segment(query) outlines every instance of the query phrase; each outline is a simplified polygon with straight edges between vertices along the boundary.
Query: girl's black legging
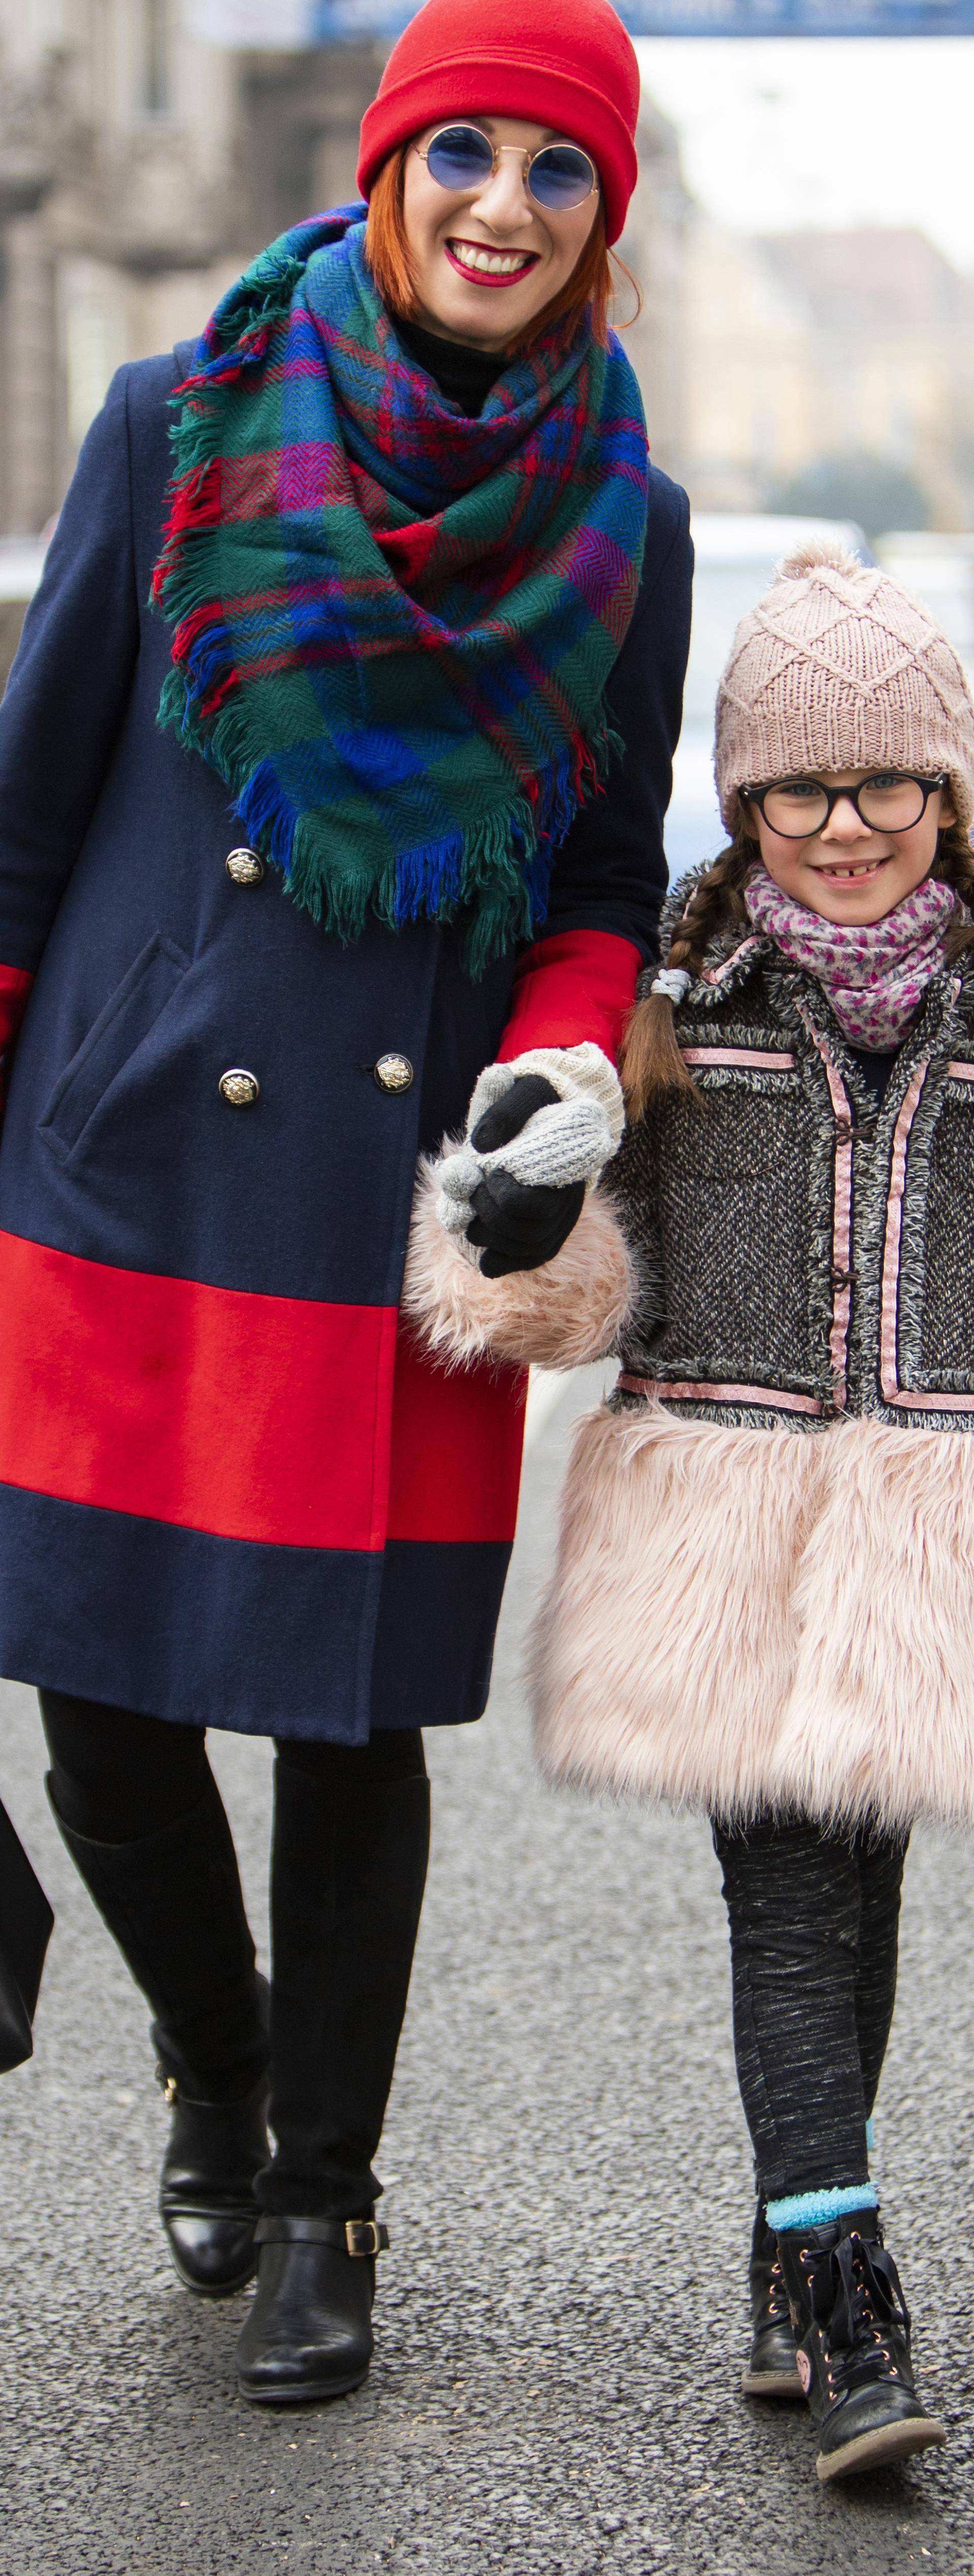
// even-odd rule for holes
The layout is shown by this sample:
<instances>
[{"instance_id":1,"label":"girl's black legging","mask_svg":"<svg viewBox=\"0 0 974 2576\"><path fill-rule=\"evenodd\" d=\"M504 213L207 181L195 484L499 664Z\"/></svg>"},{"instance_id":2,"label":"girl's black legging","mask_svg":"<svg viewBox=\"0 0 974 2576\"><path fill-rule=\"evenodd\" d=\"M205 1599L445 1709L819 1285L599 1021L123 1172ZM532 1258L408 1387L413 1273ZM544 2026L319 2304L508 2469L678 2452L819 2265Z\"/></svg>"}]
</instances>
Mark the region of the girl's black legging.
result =
<instances>
[{"instance_id":1,"label":"girl's black legging","mask_svg":"<svg viewBox=\"0 0 974 2576\"><path fill-rule=\"evenodd\" d=\"M157 2046L168 2070L201 2098L231 2100L248 2091L270 2065L272 2121L278 2154L257 2184L262 2206L290 2215L352 2216L369 2205L377 2188L373 2170L405 2007L428 1856L429 1794L421 1732L410 1728L378 1732L362 1749L281 1739L276 1746L271 1902L273 1971L270 2035L263 2019L234 1846L200 1729L46 1691L38 1694L51 1759L50 1800L72 1856L152 2008Z\"/></svg>"},{"instance_id":2,"label":"girl's black legging","mask_svg":"<svg viewBox=\"0 0 974 2576\"><path fill-rule=\"evenodd\" d=\"M745 1829L713 1828L730 1920L735 2050L741 2092L754 2150L758 2191L767 2199L863 2183L868 2177L865 2125L875 2099L895 2002L900 1895L907 1837L827 1831L809 1820L760 1818Z\"/></svg>"}]
</instances>

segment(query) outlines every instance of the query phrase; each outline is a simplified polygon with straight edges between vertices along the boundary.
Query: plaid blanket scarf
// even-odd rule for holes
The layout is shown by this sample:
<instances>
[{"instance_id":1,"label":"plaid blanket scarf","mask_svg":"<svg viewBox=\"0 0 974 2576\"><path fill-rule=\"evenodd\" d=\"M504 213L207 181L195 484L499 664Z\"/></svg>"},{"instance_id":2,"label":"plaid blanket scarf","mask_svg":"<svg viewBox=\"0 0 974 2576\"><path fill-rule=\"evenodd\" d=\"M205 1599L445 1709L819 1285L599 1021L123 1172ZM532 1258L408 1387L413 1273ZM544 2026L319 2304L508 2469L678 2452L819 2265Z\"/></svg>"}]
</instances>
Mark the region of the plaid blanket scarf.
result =
<instances>
[{"instance_id":1,"label":"plaid blanket scarf","mask_svg":"<svg viewBox=\"0 0 974 2576\"><path fill-rule=\"evenodd\" d=\"M461 416L401 346L365 263L363 209L354 206L300 224L262 254L216 308L177 396L171 507L153 595L176 627L160 715L225 778L248 839L282 869L293 897L340 940L357 938L370 916L393 928L420 915L467 921L466 958L474 974L544 917L552 858L580 802L603 776L611 743L603 694L635 607L645 531L648 451L638 385L616 339L603 351L584 327L570 346L554 331L503 372L478 419Z\"/></svg>"}]
</instances>

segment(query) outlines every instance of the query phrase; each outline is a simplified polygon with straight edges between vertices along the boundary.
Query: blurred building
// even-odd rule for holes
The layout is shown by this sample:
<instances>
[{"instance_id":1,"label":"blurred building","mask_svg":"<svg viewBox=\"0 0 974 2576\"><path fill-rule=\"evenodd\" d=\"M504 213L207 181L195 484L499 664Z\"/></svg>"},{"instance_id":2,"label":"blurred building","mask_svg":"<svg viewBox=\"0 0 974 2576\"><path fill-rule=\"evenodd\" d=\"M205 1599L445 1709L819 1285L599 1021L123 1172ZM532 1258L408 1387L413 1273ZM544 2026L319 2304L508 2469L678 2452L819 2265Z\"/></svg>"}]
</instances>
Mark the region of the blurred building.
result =
<instances>
[{"instance_id":1,"label":"blurred building","mask_svg":"<svg viewBox=\"0 0 974 2576\"><path fill-rule=\"evenodd\" d=\"M220 292L255 250L301 213L352 196L359 120L378 78L384 50L372 42L312 48L286 42L296 0L278 0L280 50L210 42L207 26L267 24L265 0L184 0L0 0L0 535L41 531L62 497L82 437L116 365L195 333ZM777 504L859 516L832 469L912 477L917 507L891 506L885 524L974 527L974 289L918 231L799 232L752 240L720 228L690 201L681 176L677 132L649 99L644 101L640 137L641 178L620 250L643 287L643 314L625 337L642 384L654 457L688 483L697 508L750 510Z\"/></svg>"},{"instance_id":2,"label":"blurred building","mask_svg":"<svg viewBox=\"0 0 974 2576\"><path fill-rule=\"evenodd\" d=\"M324 51L235 53L203 40L178 0L2 0L0 7L0 529L21 533L39 530L60 503L80 442L118 363L163 349L200 328L216 297L254 251L299 213L354 193L355 144L362 110L374 90L382 57L371 44Z\"/></svg>"},{"instance_id":3,"label":"blurred building","mask_svg":"<svg viewBox=\"0 0 974 2576\"><path fill-rule=\"evenodd\" d=\"M832 232L813 230L750 239L725 232L699 214L687 238L686 473L698 508L819 507L834 515L863 515L841 496L843 469L848 486L882 467L890 489L915 487L918 523L947 529L974 525L974 288L919 231L869 228Z\"/></svg>"},{"instance_id":4,"label":"blurred building","mask_svg":"<svg viewBox=\"0 0 974 2576\"><path fill-rule=\"evenodd\" d=\"M39 532L60 503L83 435L119 362L161 350L199 329L217 296L256 249L301 214L353 196L358 124L379 77L384 50L371 43L288 49L275 50L224 46L205 39L206 11L175 0L0 0L0 533ZM624 250L646 284L645 312L632 337L633 355L645 384L654 453L677 469L682 443L682 370L679 349L683 233L688 209L673 130L649 107L643 136L644 174Z\"/></svg>"},{"instance_id":5,"label":"blurred building","mask_svg":"<svg viewBox=\"0 0 974 2576\"><path fill-rule=\"evenodd\" d=\"M681 480L685 480L687 361L685 306L688 232L695 210L682 177L677 130L644 93L637 140L640 174L619 252L639 284L643 301L639 319L625 327L634 302L622 285L617 301L616 319L642 389L653 461Z\"/></svg>"}]
</instances>

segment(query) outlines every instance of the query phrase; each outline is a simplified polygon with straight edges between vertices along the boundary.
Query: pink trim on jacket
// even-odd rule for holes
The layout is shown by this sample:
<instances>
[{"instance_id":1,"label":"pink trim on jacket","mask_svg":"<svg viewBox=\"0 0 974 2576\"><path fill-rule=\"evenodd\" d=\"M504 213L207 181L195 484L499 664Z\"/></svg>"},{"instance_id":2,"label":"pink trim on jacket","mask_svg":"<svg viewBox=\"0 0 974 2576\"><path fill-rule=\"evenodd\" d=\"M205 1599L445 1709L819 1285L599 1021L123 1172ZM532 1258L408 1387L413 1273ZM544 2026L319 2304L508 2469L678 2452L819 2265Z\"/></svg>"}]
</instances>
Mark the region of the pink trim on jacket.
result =
<instances>
[{"instance_id":1,"label":"pink trim on jacket","mask_svg":"<svg viewBox=\"0 0 974 2576\"><path fill-rule=\"evenodd\" d=\"M930 1067L928 1058L917 1066L899 1111L894 1135L882 1272L880 1362L881 1392L886 1403L901 1410L963 1414L974 1412L974 1395L911 1392L900 1387L898 1371L898 1303L903 1204L909 1136ZM974 1066L950 1064L947 1074L974 1081Z\"/></svg>"},{"instance_id":2,"label":"pink trim on jacket","mask_svg":"<svg viewBox=\"0 0 974 2576\"><path fill-rule=\"evenodd\" d=\"M758 934L750 933L719 966L702 970L700 981L713 987L719 985L743 956L764 944Z\"/></svg>"},{"instance_id":3,"label":"pink trim on jacket","mask_svg":"<svg viewBox=\"0 0 974 2576\"><path fill-rule=\"evenodd\" d=\"M667 1381L621 1373L617 1382L618 1388L648 1397L668 1399L744 1404L763 1408L796 1412L819 1417L824 1409L818 1399L787 1391L759 1386L712 1382Z\"/></svg>"},{"instance_id":4,"label":"pink trim on jacket","mask_svg":"<svg viewBox=\"0 0 974 2576\"><path fill-rule=\"evenodd\" d=\"M702 1047L682 1047L680 1051L685 1064L703 1067L714 1065L752 1069L789 1070L794 1068L795 1059L791 1051L769 1051L739 1047Z\"/></svg>"},{"instance_id":5,"label":"pink trim on jacket","mask_svg":"<svg viewBox=\"0 0 974 2576\"><path fill-rule=\"evenodd\" d=\"M955 1060L949 1063L947 1069L947 1078L970 1082L974 1082L974 1063L969 1061Z\"/></svg>"},{"instance_id":6,"label":"pink trim on jacket","mask_svg":"<svg viewBox=\"0 0 974 2576\"><path fill-rule=\"evenodd\" d=\"M899 1395L897 1351L899 1270L908 1137L929 1070L929 1059L925 1059L916 1068L900 1108L894 1132L883 1257L881 1297L880 1375L881 1391L886 1402L896 1404Z\"/></svg>"},{"instance_id":7,"label":"pink trim on jacket","mask_svg":"<svg viewBox=\"0 0 974 2576\"><path fill-rule=\"evenodd\" d=\"M799 1003L800 1014L824 1065L836 1124L833 1227L833 1313L830 1337L830 1352L834 1383L833 1405L836 1411L844 1410L847 1398L847 1363L851 1300L851 1246L853 1154L853 1120L850 1100L825 1038Z\"/></svg>"}]
</instances>

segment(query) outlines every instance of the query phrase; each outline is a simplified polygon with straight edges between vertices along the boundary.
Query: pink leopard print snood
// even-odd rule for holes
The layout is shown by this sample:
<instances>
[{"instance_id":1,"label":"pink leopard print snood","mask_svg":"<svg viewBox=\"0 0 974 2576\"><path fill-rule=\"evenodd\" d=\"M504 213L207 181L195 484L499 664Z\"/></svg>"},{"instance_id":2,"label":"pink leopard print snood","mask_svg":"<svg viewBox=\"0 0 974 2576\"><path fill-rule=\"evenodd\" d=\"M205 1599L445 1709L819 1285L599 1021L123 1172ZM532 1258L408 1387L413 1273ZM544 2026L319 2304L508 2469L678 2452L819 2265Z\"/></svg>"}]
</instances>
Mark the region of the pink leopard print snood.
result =
<instances>
[{"instance_id":1,"label":"pink leopard print snood","mask_svg":"<svg viewBox=\"0 0 974 2576\"><path fill-rule=\"evenodd\" d=\"M763 867L746 886L744 899L754 928L770 937L785 956L822 984L842 1029L852 1043L871 1051L889 1051L901 1043L931 980L943 963L945 933L958 905L952 889L939 880L928 878L880 921L863 927L834 923L814 913L781 890Z\"/></svg>"}]
</instances>

